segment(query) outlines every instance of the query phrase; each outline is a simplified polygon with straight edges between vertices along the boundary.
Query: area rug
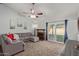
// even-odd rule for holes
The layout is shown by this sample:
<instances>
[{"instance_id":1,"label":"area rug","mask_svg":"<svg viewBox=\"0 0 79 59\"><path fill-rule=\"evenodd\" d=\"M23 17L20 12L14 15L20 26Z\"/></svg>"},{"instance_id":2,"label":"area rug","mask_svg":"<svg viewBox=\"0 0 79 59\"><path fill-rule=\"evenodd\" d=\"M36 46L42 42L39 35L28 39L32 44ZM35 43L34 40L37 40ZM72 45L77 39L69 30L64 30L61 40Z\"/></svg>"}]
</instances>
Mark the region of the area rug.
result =
<instances>
[{"instance_id":1,"label":"area rug","mask_svg":"<svg viewBox=\"0 0 79 59\"><path fill-rule=\"evenodd\" d=\"M25 51L20 53L16 54L16 56L58 56L62 49L64 45L64 44L59 43L55 42L45 41L40 41L33 43L35 42L31 42L27 41L29 42L25 42L25 49L24 47Z\"/></svg>"}]
</instances>

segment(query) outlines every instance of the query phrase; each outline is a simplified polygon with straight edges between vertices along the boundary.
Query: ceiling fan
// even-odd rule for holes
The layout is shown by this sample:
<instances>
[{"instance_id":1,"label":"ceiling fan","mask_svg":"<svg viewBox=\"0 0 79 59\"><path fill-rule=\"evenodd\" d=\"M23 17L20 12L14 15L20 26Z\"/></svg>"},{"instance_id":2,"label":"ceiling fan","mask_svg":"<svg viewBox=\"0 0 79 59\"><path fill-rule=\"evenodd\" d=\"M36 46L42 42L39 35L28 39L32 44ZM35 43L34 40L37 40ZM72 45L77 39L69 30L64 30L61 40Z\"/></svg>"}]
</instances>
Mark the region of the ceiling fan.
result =
<instances>
[{"instance_id":1,"label":"ceiling fan","mask_svg":"<svg viewBox=\"0 0 79 59\"><path fill-rule=\"evenodd\" d=\"M22 13L25 14L29 14L29 17L33 18L37 18L42 15L44 14L40 11L37 12L36 8L35 10L35 3L32 3L32 8L28 11L31 13L25 12Z\"/></svg>"}]
</instances>

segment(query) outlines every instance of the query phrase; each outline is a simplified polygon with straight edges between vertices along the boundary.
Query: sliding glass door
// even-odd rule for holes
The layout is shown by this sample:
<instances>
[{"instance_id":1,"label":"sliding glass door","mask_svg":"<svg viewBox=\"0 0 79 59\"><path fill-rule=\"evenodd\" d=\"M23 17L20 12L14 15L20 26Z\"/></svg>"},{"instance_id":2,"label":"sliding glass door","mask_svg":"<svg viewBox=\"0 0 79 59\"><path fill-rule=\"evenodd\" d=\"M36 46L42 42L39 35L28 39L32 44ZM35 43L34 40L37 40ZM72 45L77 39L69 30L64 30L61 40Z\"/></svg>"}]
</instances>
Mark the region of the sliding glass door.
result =
<instances>
[{"instance_id":1,"label":"sliding glass door","mask_svg":"<svg viewBox=\"0 0 79 59\"><path fill-rule=\"evenodd\" d=\"M54 23L48 23L48 40L52 41L63 42L64 42L64 33L65 27L64 26L64 22L58 22Z\"/></svg>"},{"instance_id":2,"label":"sliding glass door","mask_svg":"<svg viewBox=\"0 0 79 59\"><path fill-rule=\"evenodd\" d=\"M55 40L55 25L53 24L49 26L48 27L48 39L53 40Z\"/></svg>"}]
</instances>

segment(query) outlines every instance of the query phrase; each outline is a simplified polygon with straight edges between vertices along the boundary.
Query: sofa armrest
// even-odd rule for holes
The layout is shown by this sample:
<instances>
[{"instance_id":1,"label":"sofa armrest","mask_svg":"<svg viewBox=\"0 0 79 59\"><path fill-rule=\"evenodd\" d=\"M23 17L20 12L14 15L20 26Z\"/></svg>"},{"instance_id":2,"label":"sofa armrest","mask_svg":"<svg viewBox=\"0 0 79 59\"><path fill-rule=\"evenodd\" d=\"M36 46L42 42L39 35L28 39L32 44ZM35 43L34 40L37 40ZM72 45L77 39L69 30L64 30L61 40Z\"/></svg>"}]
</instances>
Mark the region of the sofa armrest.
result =
<instances>
[{"instance_id":1,"label":"sofa armrest","mask_svg":"<svg viewBox=\"0 0 79 59\"><path fill-rule=\"evenodd\" d=\"M2 44L3 51L4 55L13 55L19 52L24 50L24 44L20 41L18 42L17 42L13 44L8 45L5 43Z\"/></svg>"}]
</instances>

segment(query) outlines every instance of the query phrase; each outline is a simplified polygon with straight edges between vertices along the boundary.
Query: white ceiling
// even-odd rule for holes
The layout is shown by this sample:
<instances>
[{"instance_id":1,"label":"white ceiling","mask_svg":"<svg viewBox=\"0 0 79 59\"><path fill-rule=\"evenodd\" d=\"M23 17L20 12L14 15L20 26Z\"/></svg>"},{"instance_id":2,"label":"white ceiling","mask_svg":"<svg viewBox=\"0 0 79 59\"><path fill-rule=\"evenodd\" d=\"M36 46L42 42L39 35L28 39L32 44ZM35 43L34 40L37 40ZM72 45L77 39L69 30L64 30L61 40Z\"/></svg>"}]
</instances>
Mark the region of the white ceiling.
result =
<instances>
[{"instance_id":1,"label":"white ceiling","mask_svg":"<svg viewBox=\"0 0 79 59\"><path fill-rule=\"evenodd\" d=\"M52 18L55 17L65 17L77 14L79 12L77 12L79 8L79 4L75 3L76 4L71 3L73 4L69 3L71 4L65 3L36 3L35 6L36 11L37 10L41 10L39 11L43 12L43 16ZM31 7L32 9L32 4L30 3L6 3L5 5L13 9L22 14L24 13L22 12L28 12L26 13L30 12ZM24 15L27 16L27 15L28 14Z\"/></svg>"}]
</instances>

